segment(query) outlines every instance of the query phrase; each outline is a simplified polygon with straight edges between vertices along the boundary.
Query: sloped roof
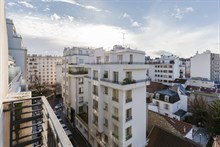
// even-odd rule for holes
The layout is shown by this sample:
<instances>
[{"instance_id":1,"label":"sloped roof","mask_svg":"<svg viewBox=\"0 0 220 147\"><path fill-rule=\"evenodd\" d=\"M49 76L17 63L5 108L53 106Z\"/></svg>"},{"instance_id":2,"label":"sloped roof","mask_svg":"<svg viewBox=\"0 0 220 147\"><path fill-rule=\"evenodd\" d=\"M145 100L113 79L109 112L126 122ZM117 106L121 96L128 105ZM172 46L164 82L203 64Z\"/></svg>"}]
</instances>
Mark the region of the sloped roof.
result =
<instances>
[{"instance_id":1,"label":"sloped roof","mask_svg":"<svg viewBox=\"0 0 220 147\"><path fill-rule=\"evenodd\" d=\"M184 84L186 83L187 79L182 79L178 78L174 80L173 83L177 83Z\"/></svg>"},{"instance_id":2,"label":"sloped roof","mask_svg":"<svg viewBox=\"0 0 220 147\"><path fill-rule=\"evenodd\" d=\"M184 136L192 129L192 125L188 123L181 121L180 121L176 119L171 118L166 116L163 117L168 121L166 122L168 122L179 132Z\"/></svg>"},{"instance_id":3,"label":"sloped roof","mask_svg":"<svg viewBox=\"0 0 220 147\"><path fill-rule=\"evenodd\" d=\"M167 131L162 128L158 127L159 126L154 126L154 127L151 131L148 137L149 139L149 141L147 147L197 147L201 146L197 144L188 139L182 138L175 135L170 132Z\"/></svg>"},{"instance_id":4,"label":"sloped roof","mask_svg":"<svg viewBox=\"0 0 220 147\"><path fill-rule=\"evenodd\" d=\"M158 92L160 94L159 99L159 100L164 101L165 101L165 95L168 95L169 97L169 103L174 103L180 100L178 93L169 89L164 89L166 90L162 90L158 91L155 93L153 98L156 99L155 97Z\"/></svg>"}]
</instances>

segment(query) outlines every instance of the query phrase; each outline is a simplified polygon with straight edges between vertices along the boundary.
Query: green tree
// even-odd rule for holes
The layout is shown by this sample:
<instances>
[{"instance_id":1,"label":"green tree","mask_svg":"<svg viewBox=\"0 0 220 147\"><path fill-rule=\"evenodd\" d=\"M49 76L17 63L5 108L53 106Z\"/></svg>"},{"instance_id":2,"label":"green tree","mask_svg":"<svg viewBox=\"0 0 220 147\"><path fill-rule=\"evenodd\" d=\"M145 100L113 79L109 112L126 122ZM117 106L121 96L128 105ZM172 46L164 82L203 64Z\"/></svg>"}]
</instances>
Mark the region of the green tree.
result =
<instances>
[{"instance_id":1,"label":"green tree","mask_svg":"<svg viewBox=\"0 0 220 147\"><path fill-rule=\"evenodd\" d=\"M216 100L212 102L209 106L209 115L206 120L206 127L208 131L209 131L211 135L220 135L220 100Z\"/></svg>"},{"instance_id":2,"label":"green tree","mask_svg":"<svg viewBox=\"0 0 220 147\"><path fill-rule=\"evenodd\" d=\"M191 102L190 100L190 104L192 115L192 117L188 120L193 121L190 123L197 125L202 126L204 127L206 123L207 118L209 115L208 111L209 109L208 105L206 100L201 97L202 96L195 95L195 97Z\"/></svg>"}]
</instances>

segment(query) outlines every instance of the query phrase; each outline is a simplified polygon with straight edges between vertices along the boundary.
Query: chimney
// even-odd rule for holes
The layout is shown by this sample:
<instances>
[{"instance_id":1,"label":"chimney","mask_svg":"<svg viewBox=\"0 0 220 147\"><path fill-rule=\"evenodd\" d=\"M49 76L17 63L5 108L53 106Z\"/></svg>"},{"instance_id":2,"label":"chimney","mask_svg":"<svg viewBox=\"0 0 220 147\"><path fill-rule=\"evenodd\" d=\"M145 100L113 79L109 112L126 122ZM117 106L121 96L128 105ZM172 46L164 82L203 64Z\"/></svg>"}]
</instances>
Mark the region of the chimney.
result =
<instances>
[{"instance_id":1,"label":"chimney","mask_svg":"<svg viewBox=\"0 0 220 147\"><path fill-rule=\"evenodd\" d=\"M183 130L185 134L186 132L186 127L184 125L184 129Z\"/></svg>"}]
</instances>

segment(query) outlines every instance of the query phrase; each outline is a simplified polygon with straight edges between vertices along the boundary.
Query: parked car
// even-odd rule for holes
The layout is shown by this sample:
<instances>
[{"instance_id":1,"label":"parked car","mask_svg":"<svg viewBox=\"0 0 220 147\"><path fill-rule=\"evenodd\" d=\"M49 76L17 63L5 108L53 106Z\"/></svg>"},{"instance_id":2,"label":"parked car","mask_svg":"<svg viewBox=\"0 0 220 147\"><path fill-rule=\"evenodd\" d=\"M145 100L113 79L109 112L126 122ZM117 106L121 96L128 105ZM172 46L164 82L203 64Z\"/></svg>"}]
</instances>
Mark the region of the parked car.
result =
<instances>
[{"instance_id":1,"label":"parked car","mask_svg":"<svg viewBox=\"0 0 220 147\"><path fill-rule=\"evenodd\" d=\"M73 137L71 131L67 129L68 130L65 130L66 135L71 139Z\"/></svg>"},{"instance_id":2,"label":"parked car","mask_svg":"<svg viewBox=\"0 0 220 147\"><path fill-rule=\"evenodd\" d=\"M58 110L63 108L63 103L60 103L55 106L55 110Z\"/></svg>"}]
</instances>

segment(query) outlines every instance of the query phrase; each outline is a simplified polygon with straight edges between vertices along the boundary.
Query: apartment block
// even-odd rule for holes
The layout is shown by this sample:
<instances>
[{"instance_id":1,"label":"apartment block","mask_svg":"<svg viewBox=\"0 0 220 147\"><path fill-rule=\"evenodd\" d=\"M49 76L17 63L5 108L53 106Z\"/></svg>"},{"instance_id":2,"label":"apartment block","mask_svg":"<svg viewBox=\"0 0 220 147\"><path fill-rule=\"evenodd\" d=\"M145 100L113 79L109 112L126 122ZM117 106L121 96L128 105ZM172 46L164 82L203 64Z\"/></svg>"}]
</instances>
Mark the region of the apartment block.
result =
<instances>
[{"instance_id":1,"label":"apartment block","mask_svg":"<svg viewBox=\"0 0 220 147\"><path fill-rule=\"evenodd\" d=\"M149 79L146 75L145 54L143 51L135 50L115 45L111 51L106 51L102 48L95 49L93 50L80 48L64 49L63 66L63 74L62 93L66 109L67 115L84 136L90 143L93 146L146 146L146 124L147 117L146 94L146 85L149 84Z\"/></svg>"},{"instance_id":2,"label":"apartment block","mask_svg":"<svg viewBox=\"0 0 220 147\"><path fill-rule=\"evenodd\" d=\"M147 65L146 65L149 69L149 75L152 80L153 81L162 83L167 85L171 85L173 81L177 78L185 78L185 67L181 65L181 63L178 57L173 55L161 55L161 58L149 61L147 61Z\"/></svg>"},{"instance_id":3,"label":"apartment block","mask_svg":"<svg viewBox=\"0 0 220 147\"><path fill-rule=\"evenodd\" d=\"M56 67L57 63L61 63L62 61L62 57L56 56L45 56L33 54L34 55L28 55L27 58L27 74L28 80L27 78L28 85L32 86L33 85L36 83L40 83L42 85L52 85L56 84L56 78L57 80L56 73Z\"/></svg>"},{"instance_id":4,"label":"apartment block","mask_svg":"<svg viewBox=\"0 0 220 147\"><path fill-rule=\"evenodd\" d=\"M211 52L212 51L208 50L204 52L199 54L198 51L191 59L191 77L197 77L206 78L210 80L219 81L220 81L220 54L211 53ZM202 66L201 68L201 64L202 62Z\"/></svg>"},{"instance_id":5,"label":"apartment block","mask_svg":"<svg viewBox=\"0 0 220 147\"><path fill-rule=\"evenodd\" d=\"M20 67L21 69L22 76L23 76L25 80L27 77L27 59L26 61L27 55L27 49L24 47L23 42L21 35L19 35L16 31L16 27L14 25L13 21L10 19L6 19L7 28L8 44L9 51L9 55L12 56L16 63L16 65Z\"/></svg>"}]
</instances>

